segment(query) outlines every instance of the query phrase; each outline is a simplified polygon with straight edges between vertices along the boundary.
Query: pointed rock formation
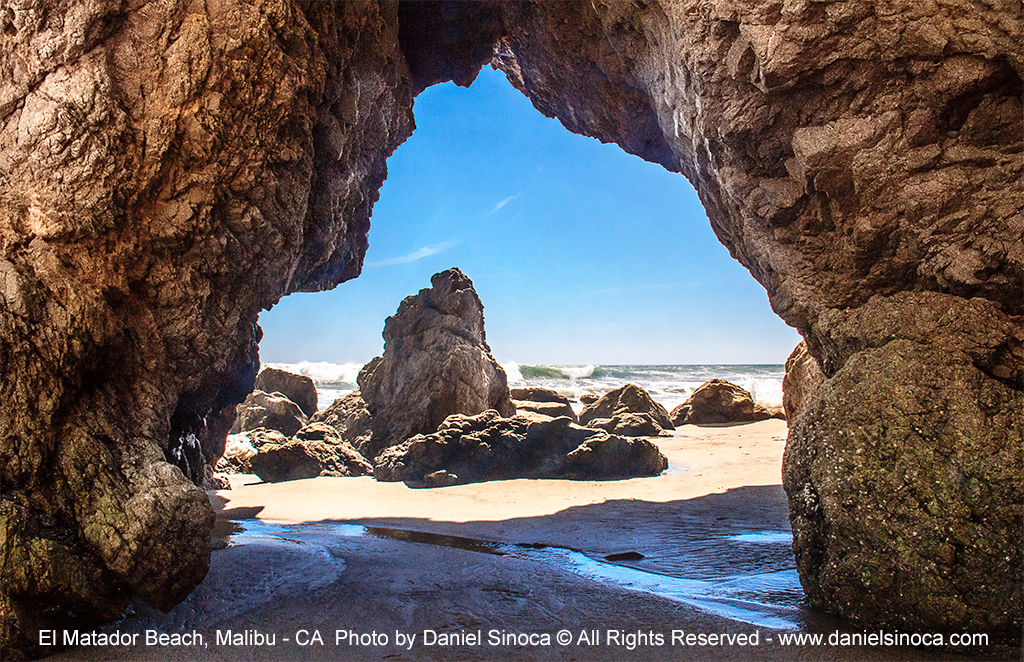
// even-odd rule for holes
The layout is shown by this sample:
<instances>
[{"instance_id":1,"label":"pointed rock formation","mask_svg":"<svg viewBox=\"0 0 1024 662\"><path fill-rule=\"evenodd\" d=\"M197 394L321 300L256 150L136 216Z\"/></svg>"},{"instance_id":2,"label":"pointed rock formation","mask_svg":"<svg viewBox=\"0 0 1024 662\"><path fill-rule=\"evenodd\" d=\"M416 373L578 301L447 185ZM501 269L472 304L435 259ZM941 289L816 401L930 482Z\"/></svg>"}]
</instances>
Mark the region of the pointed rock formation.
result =
<instances>
[{"instance_id":1,"label":"pointed rock formation","mask_svg":"<svg viewBox=\"0 0 1024 662\"><path fill-rule=\"evenodd\" d=\"M456 268L432 276L432 287L404 299L395 315L386 320L384 331L384 354L365 365L358 377L361 394L371 415L373 435L367 449L367 456L373 458L385 448L398 444L415 435L433 433L448 416L455 414L474 415L493 408L504 417L515 414L504 371L492 356L485 337L483 307L470 279Z\"/></svg>"}]
</instances>

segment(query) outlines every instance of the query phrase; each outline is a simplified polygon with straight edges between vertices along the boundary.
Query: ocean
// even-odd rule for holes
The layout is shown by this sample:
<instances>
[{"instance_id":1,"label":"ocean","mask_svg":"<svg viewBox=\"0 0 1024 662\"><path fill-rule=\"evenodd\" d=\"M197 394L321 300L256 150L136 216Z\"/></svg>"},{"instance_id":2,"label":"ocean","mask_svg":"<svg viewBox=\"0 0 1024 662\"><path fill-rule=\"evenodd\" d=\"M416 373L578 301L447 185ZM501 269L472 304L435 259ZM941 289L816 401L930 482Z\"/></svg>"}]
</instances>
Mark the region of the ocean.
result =
<instances>
[{"instance_id":1,"label":"ocean","mask_svg":"<svg viewBox=\"0 0 1024 662\"><path fill-rule=\"evenodd\" d=\"M670 410L684 402L695 389L706 381L715 378L724 379L749 391L756 402L765 406L782 406L782 382L785 371L783 364L752 365L532 365L508 362L502 364L511 387L539 386L552 389L574 400L587 393L601 395L629 383L635 384L649 392L653 399ZM316 385L321 410L337 399L357 389L356 379L362 364L350 363L302 362L298 363L267 363L263 365L311 377Z\"/></svg>"}]
</instances>

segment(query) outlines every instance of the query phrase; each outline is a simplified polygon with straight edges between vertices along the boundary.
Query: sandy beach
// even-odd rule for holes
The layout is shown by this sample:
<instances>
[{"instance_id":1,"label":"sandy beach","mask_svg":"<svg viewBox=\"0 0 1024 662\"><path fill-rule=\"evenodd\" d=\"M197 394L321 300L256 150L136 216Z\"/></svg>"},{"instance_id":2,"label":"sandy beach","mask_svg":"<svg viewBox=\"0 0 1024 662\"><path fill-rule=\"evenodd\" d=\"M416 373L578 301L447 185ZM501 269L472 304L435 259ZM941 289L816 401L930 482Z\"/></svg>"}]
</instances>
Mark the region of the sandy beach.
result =
<instances>
[{"instance_id":1,"label":"sandy beach","mask_svg":"<svg viewBox=\"0 0 1024 662\"><path fill-rule=\"evenodd\" d=\"M787 431L785 421L771 420L753 424L716 427L684 426L670 437L653 438L669 461L669 470L659 476L610 481L532 480L494 481L434 489L412 490L401 483L378 482L369 477L351 478L321 478L263 485L254 475L231 476L232 489L215 492L221 510L260 508L259 519L293 522L346 519L411 518L448 523L491 522L553 515L565 509L621 499L663 503L683 499L691 499L743 486L781 485L781 459Z\"/></svg>"},{"instance_id":2,"label":"sandy beach","mask_svg":"<svg viewBox=\"0 0 1024 662\"><path fill-rule=\"evenodd\" d=\"M138 603L129 617L103 631L139 634L133 646L79 647L53 659L304 660L826 660L973 660L944 648L830 645L829 640L861 631L802 606L789 541L788 513L780 479L786 423L771 421L722 427L686 426L656 441L669 459L669 470L657 477L612 481L512 480L422 490L366 478L320 478L267 485L246 474L232 477L232 489L210 493L218 516L210 574L188 600L166 615ZM822 635L822 645L795 645L784 637L799 634ZM146 631L172 636L169 645L146 645Z\"/></svg>"}]
</instances>

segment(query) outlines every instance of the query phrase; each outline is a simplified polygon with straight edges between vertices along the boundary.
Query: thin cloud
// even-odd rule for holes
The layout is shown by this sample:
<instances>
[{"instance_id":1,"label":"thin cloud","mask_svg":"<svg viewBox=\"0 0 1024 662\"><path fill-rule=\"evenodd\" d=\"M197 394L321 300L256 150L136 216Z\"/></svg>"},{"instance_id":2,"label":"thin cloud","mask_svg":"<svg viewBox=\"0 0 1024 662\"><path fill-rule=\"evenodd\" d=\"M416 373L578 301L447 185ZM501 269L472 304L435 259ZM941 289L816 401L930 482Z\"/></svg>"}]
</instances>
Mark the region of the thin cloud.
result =
<instances>
[{"instance_id":1,"label":"thin cloud","mask_svg":"<svg viewBox=\"0 0 1024 662\"><path fill-rule=\"evenodd\" d=\"M455 245L454 242L445 242L438 244L423 247L412 253L402 256L376 261L366 263L366 266L375 267L396 265L410 263L441 252Z\"/></svg>"},{"instance_id":2,"label":"thin cloud","mask_svg":"<svg viewBox=\"0 0 1024 662\"><path fill-rule=\"evenodd\" d=\"M498 202L495 206L491 211L491 213L495 213L521 194L521 192L514 195L508 197Z\"/></svg>"}]
</instances>

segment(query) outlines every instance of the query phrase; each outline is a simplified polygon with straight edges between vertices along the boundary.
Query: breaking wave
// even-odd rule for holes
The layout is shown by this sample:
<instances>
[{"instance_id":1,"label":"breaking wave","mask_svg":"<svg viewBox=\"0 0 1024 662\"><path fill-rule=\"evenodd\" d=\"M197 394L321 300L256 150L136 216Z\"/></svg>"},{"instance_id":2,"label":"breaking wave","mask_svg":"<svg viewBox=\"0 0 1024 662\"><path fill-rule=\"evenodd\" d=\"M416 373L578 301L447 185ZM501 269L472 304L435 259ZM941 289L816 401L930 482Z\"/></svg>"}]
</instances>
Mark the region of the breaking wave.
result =
<instances>
[{"instance_id":1,"label":"breaking wave","mask_svg":"<svg viewBox=\"0 0 1024 662\"><path fill-rule=\"evenodd\" d=\"M304 375L310 377L316 384L355 385L358 374L364 364L358 363L349 363L339 364L327 362L317 362L304 361L297 363L264 363L263 367L275 368L296 374Z\"/></svg>"}]
</instances>

